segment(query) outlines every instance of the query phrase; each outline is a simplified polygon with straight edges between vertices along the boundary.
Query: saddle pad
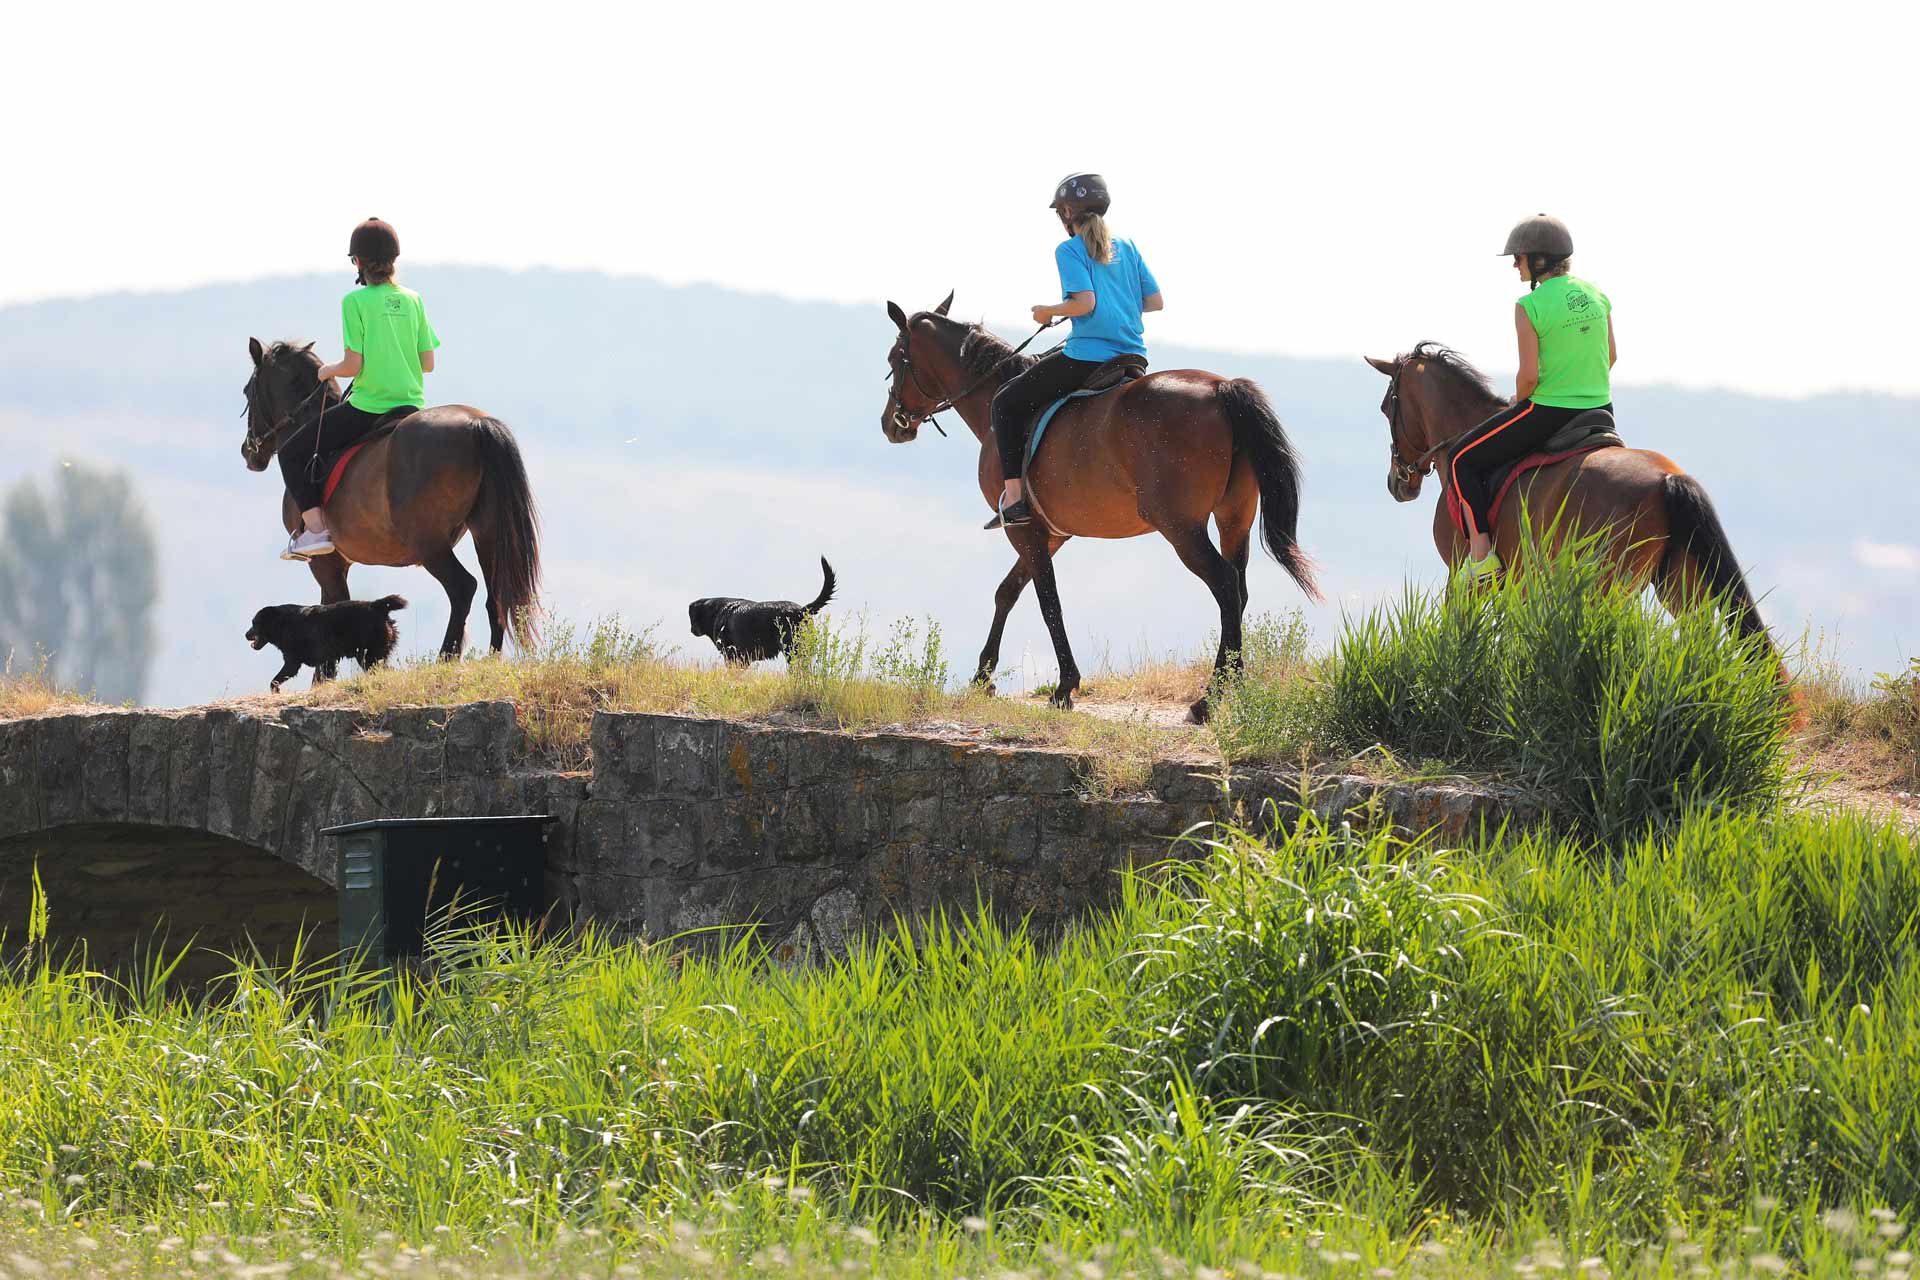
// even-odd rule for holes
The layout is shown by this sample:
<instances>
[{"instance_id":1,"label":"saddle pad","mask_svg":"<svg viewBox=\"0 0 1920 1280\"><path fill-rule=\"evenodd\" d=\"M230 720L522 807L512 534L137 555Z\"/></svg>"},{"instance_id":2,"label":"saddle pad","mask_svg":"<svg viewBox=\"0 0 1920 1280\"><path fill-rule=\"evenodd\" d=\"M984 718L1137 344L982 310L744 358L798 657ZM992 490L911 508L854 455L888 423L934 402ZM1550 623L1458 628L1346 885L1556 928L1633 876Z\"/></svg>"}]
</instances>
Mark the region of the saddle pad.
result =
<instances>
[{"instance_id":1,"label":"saddle pad","mask_svg":"<svg viewBox=\"0 0 1920 1280\"><path fill-rule=\"evenodd\" d=\"M414 406L402 406L383 415L369 432L355 443L327 457L325 465L326 478L322 494L322 506L329 502L343 477L348 464L361 449L392 433L404 419L419 411Z\"/></svg>"},{"instance_id":2,"label":"saddle pad","mask_svg":"<svg viewBox=\"0 0 1920 1280\"><path fill-rule=\"evenodd\" d=\"M328 470L322 494L322 507L330 501L343 477L347 466L368 441L363 440L336 454Z\"/></svg>"},{"instance_id":3,"label":"saddle pad","mask_svg":"<svg viewBox=\"0 0 1920 1280\"><path fill-rule=\"evenodd\" d=\"M1076 399L1096 397L1116 388L1109 387L1101 389L1083 389L1075 391L1053 403L1041 413L1029 438L1025 455L1025 463L1029 469L1037 454L1045 431L1056 414L1071 401Z\"/></svg>"},{"instance_id":4,"label":"saddle pad","mask_svg":"<svg viewBox=\"0 0 1920 1280\"><path fill-rule=\"evenodd\" d=\"M1573 449L1557 453L1545 453L1530 455L1511 465L1499 479L1488 512L1489 528L1496 528L1504 499L1518 480L1528 472L1606 448L1622 447L1618 437L1607 438L1603 437ZM1449 484L1444 492L1450 518L1457 529L1465 536L1466 528L1462 505L1456 491Z\"/></svg>"}]
</instances>

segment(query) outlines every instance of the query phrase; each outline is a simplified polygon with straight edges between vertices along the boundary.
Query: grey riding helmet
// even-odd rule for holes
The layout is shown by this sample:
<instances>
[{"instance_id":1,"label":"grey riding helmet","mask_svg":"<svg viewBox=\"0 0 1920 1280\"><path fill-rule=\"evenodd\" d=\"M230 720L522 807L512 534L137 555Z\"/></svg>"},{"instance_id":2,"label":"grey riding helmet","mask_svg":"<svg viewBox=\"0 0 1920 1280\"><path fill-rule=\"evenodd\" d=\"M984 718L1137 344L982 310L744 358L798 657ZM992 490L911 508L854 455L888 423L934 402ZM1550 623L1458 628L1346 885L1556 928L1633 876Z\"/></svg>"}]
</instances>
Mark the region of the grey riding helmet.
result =
<instances>
[{"instance_id":1,"label":"grey riding helmet","mask_svg":"<svg viewBox=\"0 0 1920 1280\"><path fill-rule=\"evenodd\" d=\"M1091 213L1104 216L1110 206L1110 193L1104 180L1100 175L1092 173L1075 173L1068 176L1058 183L1049 207L1055 209L1065 209L1070 216Z\"/></svg>"},{"instance_id":2,"label":"grey riding helmet","mask_svg":"<svg viewBox=\"0 0 1920 1280\"><path fill-rule=\"evenodd\" d=\"M1542 212L1515 224L1507 239L1506 246L1500 256L1512 256L1521 254L1560 257L1570 256L1574 251L1573 239L1565 223Z\"/></svg>"}]
</instances>

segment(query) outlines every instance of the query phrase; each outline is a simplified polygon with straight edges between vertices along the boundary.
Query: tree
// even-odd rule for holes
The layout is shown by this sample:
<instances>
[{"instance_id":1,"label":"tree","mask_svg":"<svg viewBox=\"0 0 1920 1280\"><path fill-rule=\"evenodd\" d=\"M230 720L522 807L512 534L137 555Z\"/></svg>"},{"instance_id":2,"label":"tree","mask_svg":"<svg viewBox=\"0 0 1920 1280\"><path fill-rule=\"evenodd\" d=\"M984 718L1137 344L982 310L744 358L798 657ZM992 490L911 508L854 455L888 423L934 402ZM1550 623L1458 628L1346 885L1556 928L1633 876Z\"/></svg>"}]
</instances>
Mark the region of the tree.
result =
<instances>
[{"instance_id":1,"label":"tree","mask_svg":"<svg viewBox=\"0 0 1920 1280\"><path fill-rule=\"evenodd\" d=\"M10 659L15 670L36 665L44 654L52 677L60 683L111 701L138 700L145 686L153 648L153 614L158 592L158 560L152 528L126 474L67 462L55 473L50 499L30 476L13 486L0 507L0 662Z\"/></svg>"}]
</instances>

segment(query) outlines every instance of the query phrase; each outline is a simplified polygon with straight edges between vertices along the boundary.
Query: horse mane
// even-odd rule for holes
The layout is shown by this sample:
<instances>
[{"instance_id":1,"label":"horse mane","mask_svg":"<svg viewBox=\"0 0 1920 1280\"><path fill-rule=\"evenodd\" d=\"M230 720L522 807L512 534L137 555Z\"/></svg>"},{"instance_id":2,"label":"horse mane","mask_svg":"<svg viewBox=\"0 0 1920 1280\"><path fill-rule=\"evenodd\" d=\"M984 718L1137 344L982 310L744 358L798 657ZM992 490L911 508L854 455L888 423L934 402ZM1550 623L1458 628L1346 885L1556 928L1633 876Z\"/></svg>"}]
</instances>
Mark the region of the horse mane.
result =
<instances>
[{"instance_id":1,"label":"horse mane","mask_svg":"<svg viewBox=\"0 0 1920 1280\"><path fill-rule=\"evenodd\" d=\"M1037 362L1036 357L1015 353L1014 348L979 324L968 326L968 331L961 344L958 356L962 368L970 377L985 378L1000 370L1008 370L1010 376L1023 372Z\"/></svg>"},{"instance_id":2,"label":"horse mane","mask_svg":"<svg viewBox=\"0 0 1920 1280\"><path fill-rule=\"evenodd\" d=\"M1509 398L1497 392L1489 378L1455 349L1438 342L1422 340L1399 358L1402 364L1408 361L1421 361L1430 363L1451 376L1451 380L1461 389L1491 404L1506 404Z\"/></svg>"}]
</instances>

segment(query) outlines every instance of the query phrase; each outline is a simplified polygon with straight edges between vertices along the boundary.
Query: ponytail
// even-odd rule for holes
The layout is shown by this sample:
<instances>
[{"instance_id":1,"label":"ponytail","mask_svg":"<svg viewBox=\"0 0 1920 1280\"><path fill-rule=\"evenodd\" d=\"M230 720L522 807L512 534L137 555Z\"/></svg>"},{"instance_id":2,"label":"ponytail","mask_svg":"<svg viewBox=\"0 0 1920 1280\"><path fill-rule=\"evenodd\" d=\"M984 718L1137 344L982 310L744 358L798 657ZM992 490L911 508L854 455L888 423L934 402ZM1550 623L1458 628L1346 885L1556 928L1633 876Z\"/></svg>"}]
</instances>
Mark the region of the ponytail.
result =
<instances>
[{"instance_id":1,"label":"ponytail","mask_svg":"<svg viewBox=\"0 0 1920 1280\"><path fill-rule=\"evenodd\" d=\"M1088 212L1075 219L1073 225L1075 231L1094 262L1102 264L1110 263L1113 259L1113 249L1112 236L1101 214Z\"/></svg>"}]
</instances>

